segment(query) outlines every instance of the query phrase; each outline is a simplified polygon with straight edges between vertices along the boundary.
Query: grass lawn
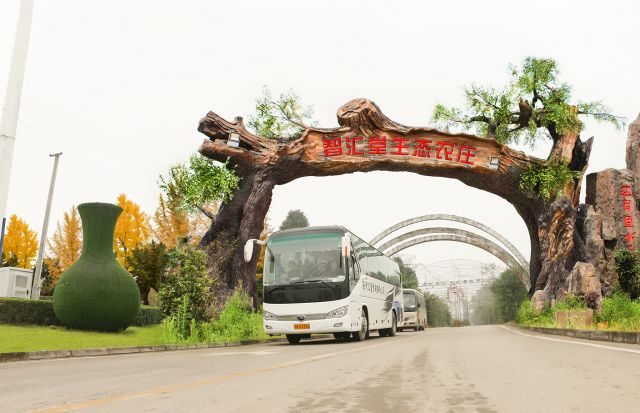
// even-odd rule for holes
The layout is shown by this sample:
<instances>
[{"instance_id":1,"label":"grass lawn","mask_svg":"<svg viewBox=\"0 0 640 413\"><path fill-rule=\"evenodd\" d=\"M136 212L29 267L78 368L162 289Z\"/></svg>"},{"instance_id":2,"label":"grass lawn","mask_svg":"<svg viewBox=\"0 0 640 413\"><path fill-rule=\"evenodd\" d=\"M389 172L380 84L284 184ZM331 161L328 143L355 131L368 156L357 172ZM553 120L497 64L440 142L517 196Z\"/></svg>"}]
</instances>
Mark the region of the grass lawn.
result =
<instances>
[{"instance_id":1,"label":"grass lawn","mask_svg":"<svg viewBox=\"0 0 640 413\"><path fill-rule=\"evenodd\" d=\"M28 325L12 325L0 324L0 353L45 350L65 350L89 348L123 347L157 345L168 344L162 340L162 324L144 327L130 327L122 333L109 333L72 330L57 326L48 327ZM261 331L256 339L271 338Z\"/></svg>"},{"instance_id":2,"label":"grass lawn","mask_svg":"<svg viewBox=\"0 0 640 413\"><path fill-rule=\"evenodd\" d=\"M142 327L130 327L122 333L108 333L71 330L61 327L26 326L8 325L2 324L0 328L0 352L14 352L27 351L93 348L157 345L164 344L161 337L162 325L157 325Z\"/></svg>"}]
</instances>

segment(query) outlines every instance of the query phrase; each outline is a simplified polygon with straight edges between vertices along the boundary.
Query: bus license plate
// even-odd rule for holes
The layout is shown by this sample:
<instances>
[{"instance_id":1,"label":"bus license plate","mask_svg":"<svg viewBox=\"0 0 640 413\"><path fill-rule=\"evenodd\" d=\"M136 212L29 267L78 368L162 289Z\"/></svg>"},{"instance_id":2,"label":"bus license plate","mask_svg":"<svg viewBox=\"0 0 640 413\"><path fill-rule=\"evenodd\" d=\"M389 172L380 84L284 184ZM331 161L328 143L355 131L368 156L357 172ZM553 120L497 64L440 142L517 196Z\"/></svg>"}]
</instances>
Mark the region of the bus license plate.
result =
<instances>
[{"instance_id":1,"label":"bus license plate","mask_svg":"<svg viewBox=\"0 0 640 413\"><path fill-rule=\"evenodd\" d=\"M294 324L294 330L306 330L310 329L310 324L306 323L302 323L304 324Z\"/></svg>"}]
</instances>

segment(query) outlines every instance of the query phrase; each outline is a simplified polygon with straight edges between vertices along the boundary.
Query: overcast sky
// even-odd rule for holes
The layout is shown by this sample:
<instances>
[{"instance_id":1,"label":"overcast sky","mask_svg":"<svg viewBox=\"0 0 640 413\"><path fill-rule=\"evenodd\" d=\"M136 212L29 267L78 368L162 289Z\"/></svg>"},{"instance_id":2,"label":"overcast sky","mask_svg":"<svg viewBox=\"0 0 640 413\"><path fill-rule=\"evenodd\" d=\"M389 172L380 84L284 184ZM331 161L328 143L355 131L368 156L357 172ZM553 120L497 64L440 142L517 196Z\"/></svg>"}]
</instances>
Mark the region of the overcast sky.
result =
<instances>
[{"instance_id":1,"label":"overcast sky","mask_svg":"<svg viewBox=\"0 0 640 413\"><path fill-rule=\"evenodd\" d=\"M500 86L508 79L508 63L520 63L525 56L552 57L560 63L561 78L574 85L575 99L604 101L615 113L634 120L640 110L640 5L637 1L525 2L503 1L384 1L134 1L36 1L8 204L8 214L18 214L40 233L52 164L49 153L63 151L53 205L51 233L57 220L73 205L89 201L114 202L123 191L151 215L157 206L157 176L195 151L205 137L196 131L198 120L211 110L227 118L250 115L264 84L276 94L291 87L315 110L314 118L325 128L337 125L335 111L350 99L362 97L374 100L391 119L407 125L426 126L436 102L459 106L463 101L462 87L471 83ZM275 189L269 216L276 227L290 209L303 209L313 225L341 224L367 239L400 220L432 213L457 214L481 221L504 235L529 258L530 246L526 227L514 208L502 199L450 179L425 177L406 173L376 172L324 178L304 178ZM624 167L626 132L587 121L582 137L596 136L588 172ZM495 261L490 255L471 246L444 242L424 244L405 251L423 265L444 259L461 258ZM0 1L0 97L4 98L19 0ZM550 145L544 142L529 153L546 158Z\"/></svg>"}]
</instances>

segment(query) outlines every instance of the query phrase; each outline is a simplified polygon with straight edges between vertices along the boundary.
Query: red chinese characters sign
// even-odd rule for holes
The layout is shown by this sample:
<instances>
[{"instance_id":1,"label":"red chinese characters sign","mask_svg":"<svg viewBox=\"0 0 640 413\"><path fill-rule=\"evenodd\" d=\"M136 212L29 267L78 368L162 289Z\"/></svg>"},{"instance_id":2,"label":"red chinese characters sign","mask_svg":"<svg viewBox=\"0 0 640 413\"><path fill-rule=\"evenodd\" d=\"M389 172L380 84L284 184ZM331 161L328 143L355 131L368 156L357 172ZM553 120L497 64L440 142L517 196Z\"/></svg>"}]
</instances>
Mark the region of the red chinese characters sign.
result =
<instances>
[{"instance_id":1,"label":"red chinese characters sign","mask_svg":"<svg viewBox=\"0 0 640 413\"><path fill-rule=\"evenodd\" d=\"M620 193L621 198L622 202L623 216L623 223L625 230L625 237L627 249L634 250L634 244L633 242L636 237L636 232L634 231L633 212L633 196L631 186L626 184L621 186Z\"/></svg>"},{"instance_id":2,"label":"red chinese characters sign","mask_svg":"<svg viewBox=\"0 0 640 413\"><path fill-rule=\"evenodd\" d=\"M323 152L325 159L329 159L344 156L380 156L422 159L431 159L437 161L445 161L473 166L478 148L472 145L458 143L454 141L421 138L411 139L407 137L389 136L357 136L355 137L333 137L323 139Z\"/></svg>"}]
</instances>

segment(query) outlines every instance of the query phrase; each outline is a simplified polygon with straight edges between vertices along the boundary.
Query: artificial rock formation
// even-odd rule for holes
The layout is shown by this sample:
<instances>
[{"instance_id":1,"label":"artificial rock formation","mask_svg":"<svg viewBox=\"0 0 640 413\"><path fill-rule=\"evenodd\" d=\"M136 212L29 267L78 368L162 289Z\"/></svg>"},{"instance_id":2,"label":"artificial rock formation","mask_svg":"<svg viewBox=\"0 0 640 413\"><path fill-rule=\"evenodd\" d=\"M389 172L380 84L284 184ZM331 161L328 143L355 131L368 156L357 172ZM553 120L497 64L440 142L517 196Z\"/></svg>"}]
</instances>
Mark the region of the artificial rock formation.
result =
<instances>
[{"instance_id":1,"label":"artificial rock formation","mask_svg":"<svg viewBox=\"0 0 640 413\"><path fill-rule=\"evenodd\" d=\"M592 293L596 294L598 303L600 303L602 298L602 288L600 280L600 276L594 265L590 263L577 262L566 280L565 287L565 294L586 295Z\"/></svg>"},{"instance_id":2,"label":"artificial rock formation","mask_svg":"<svg viewBox=\"0 0 640 413\"><path fill-rule=\"evenodd\" d=\"M339 127L328 129L306 127L299 138L273 139L258 136L247 130L241 117L229 122L211 111L201 120L198 129L208 137L200 147L200 154L219 161L229 161L241 179L238 189L232 198L220 211L202 240L203 245L235 242L235 253L215 276L223 282L229 292L239 284L254 298L254 305L258 307L258 297L255 288L255 269L257 254L250 263L244 263L241 246L250 238L258 238L263 227L264 218L270 205L273 188L304 176L325 176L379 170L412 172L427 176L455 178L470 186L498 195L512 204L527 225L531 242L530 274L532 290L544 290L550 299L563 292L566 279L577 261L586 261L584 243L576 228L577 209L580 191L580 180L571 181L559 196L547 202L534 192L520 188L521 174L532 166L544 166L547 161L532 157L492 140L466 134L452 134L425 127L410 127L394 122L383 114L377 105L365 99L355 99L340 107L337 113ZM572 170L583 173L587 166L592 140L582 143L577 135L555 142L552 154L561 154ZM231 135L240 137L238 147L230 139ZM208 253L217 254L215 248Z\"/></svg>"},{"instance_id":3,"label":"artificial rock formation","mask_svg":"<svg viewBox=\"0 0 640 413\"><path fill-rule=\"evenodd\" d=\"M539 311L542 310L545 306L549 304L549 295L543 290L538 290L533 293L531 300L533 310Z\"/></svg>"},{"instance_id":4,"label":"artificial rock formation","mask_svg":"<svg viewBox=\"0 0 640 413\"><path fill-rule=\"evenodd\" d=\"M640 245L640 117L640 115L629 127L626 149L626 158L627 168L618 170L612 168L587 175L586 204L580 206L577 224L581 236L585 243L585 254L586 262L592 263L598 273L602 286L602 293L606 295L612 292L618 279L615 270L614 255L615 251L621 249L631 249L637 251Z\"/></svg>"},{"instance_id":5,"label":"artificial rock formation","mask_svg":"<svg viewBox=\"0 0 640 413\"><path fill-rule=\"evenodd\" d=\"M640 180L640 113L635 121L629 125L629 129L626 147L626 161L627 169L629 169L636 180L635 193L636 200L640 200L640 186L638 181Z\"/></svg>"}]
</instances>

